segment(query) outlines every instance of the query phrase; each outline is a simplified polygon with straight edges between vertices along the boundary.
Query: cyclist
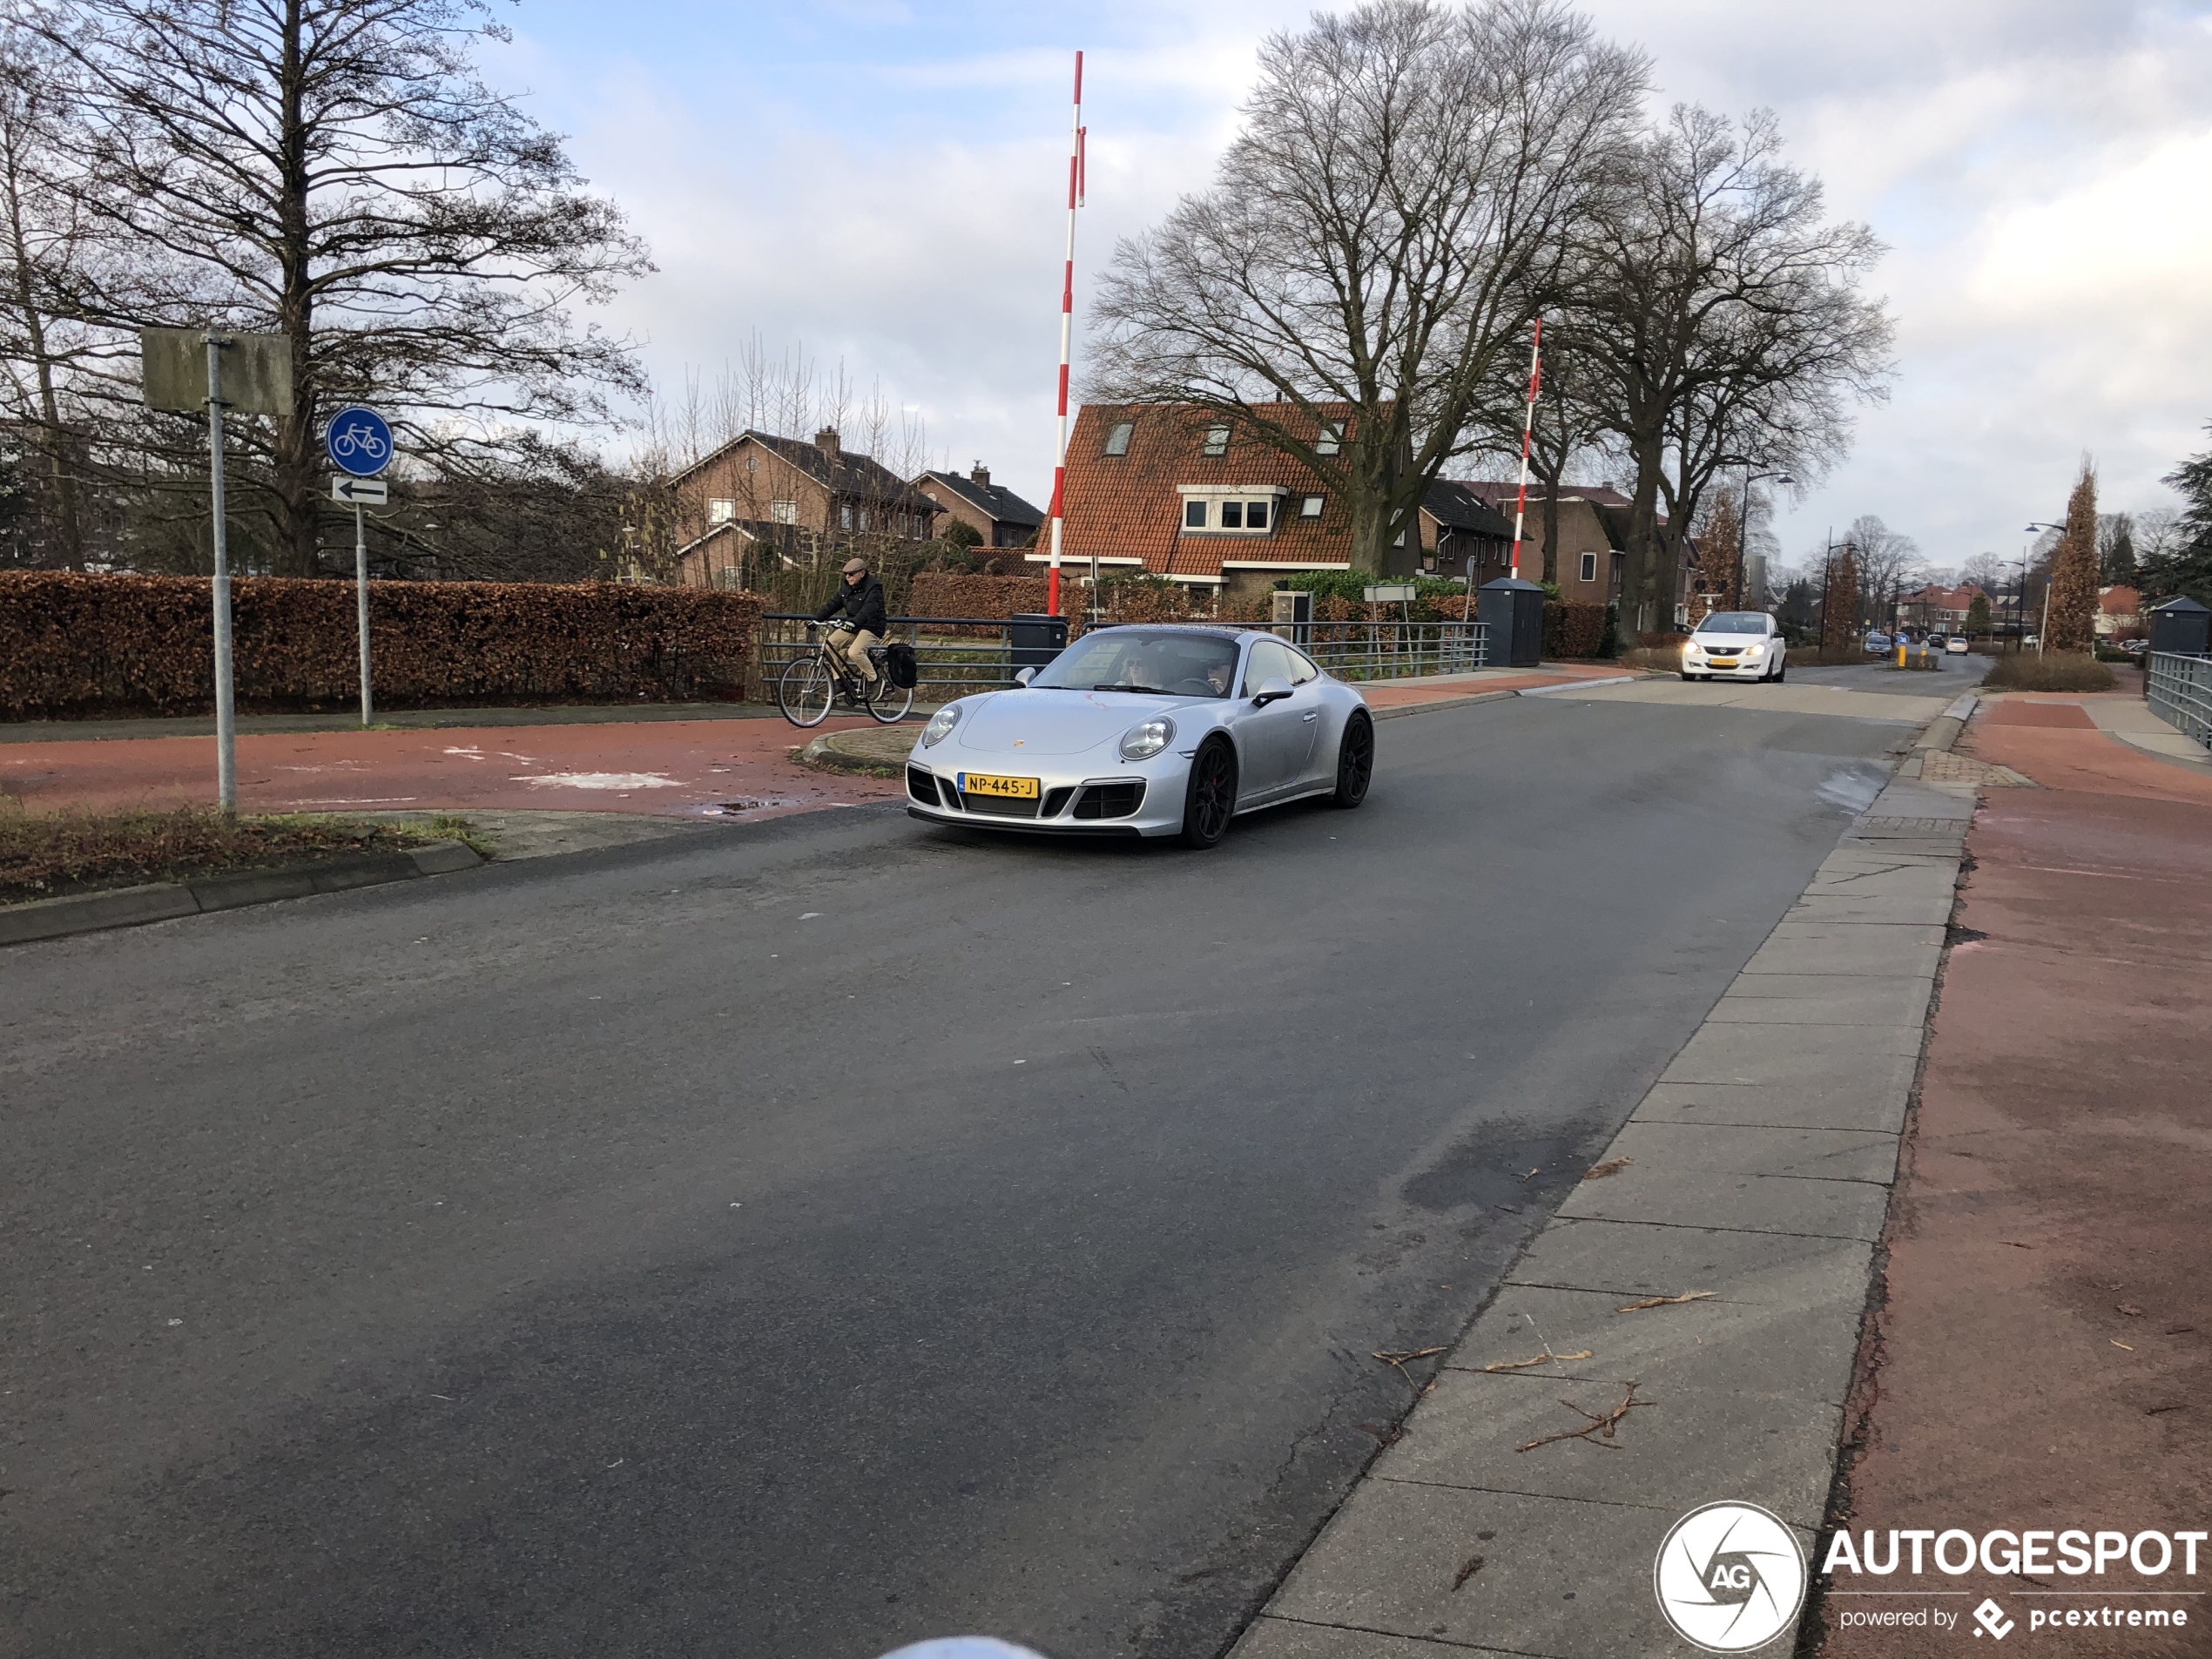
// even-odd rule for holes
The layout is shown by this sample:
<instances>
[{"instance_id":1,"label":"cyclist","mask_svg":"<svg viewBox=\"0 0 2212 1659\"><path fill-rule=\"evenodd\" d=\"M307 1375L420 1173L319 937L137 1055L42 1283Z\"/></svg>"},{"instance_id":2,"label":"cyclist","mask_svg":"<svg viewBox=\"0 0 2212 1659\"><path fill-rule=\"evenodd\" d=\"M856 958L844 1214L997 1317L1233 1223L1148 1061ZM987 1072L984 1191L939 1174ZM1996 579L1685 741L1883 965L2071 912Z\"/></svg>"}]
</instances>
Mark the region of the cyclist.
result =
<instances>
[{"instance_id":1,"label":"cyclist","mask_svg":"<svg viewBox=\"0 0 2212 1659\"><path fill-rule=\"evenodd\" d=\"M844 565L840 590L817 613L817 622L826 622L841 611L844 618L830 634L826 643L832 652L845 657L857 669L865 687L873 685L878 675L868 651L878 644L888 624L883 585L869 571L866 560L856 556Z\"/></svg>"}]
</instances>

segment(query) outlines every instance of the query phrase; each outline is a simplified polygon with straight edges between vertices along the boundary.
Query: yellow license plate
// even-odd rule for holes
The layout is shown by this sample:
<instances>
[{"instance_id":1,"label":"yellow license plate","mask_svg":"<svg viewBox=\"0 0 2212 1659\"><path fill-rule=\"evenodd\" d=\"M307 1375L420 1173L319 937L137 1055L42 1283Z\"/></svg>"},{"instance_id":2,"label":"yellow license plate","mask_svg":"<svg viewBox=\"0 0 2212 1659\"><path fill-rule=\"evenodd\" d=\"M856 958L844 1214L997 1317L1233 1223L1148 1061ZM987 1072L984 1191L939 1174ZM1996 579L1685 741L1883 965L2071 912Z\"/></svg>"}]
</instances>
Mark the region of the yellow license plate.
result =
<instances>
[{"instance_id":1,"label":"yellow license plate","mask_svg":"<svg viewBox=\"0 0 2212 1659\"><path fill-rule=\"evenodd\" d=\"M985 774L962 773L957 777L958 786L966 793L1008 799L1036 799L1039 795L1039 779L1033 778L1009 777Z\"/></svg>"}]
</instances>

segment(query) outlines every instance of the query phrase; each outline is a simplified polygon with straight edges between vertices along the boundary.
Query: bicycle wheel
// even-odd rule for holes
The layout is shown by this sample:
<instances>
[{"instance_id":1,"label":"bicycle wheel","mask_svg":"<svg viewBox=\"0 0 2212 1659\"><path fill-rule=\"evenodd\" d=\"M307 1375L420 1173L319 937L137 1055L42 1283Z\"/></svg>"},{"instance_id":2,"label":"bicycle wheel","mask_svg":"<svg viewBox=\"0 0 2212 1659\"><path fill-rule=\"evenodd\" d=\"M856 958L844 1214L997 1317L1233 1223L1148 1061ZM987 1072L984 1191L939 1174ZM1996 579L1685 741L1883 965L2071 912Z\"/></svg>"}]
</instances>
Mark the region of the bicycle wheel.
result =
<instances>
[{"instance_id":1,"label":"bicycle wheel","mask_svg":"<svg viewBox=\"0 0 2212 1659\"><path fill-rule=\"evenodd\" d=\"M818 654L796 659L787 665L778 681L777 696L779 707L788 721L800 728L816 726L829 714L836 688L832 673Z\"/></svg>"},{"instance_id":2,"label":"bicycle wheel","mask_svg":"<svg viewBox=\"0 0 2212 1659\"><path fill-rule=\"evenodd\" d=\"M894 687L888 675L879 667L878 677L867 694L867 710L875 720L884 724L895 724L902 720L911 709L914 699L914 687Z\"/></svg>"}]
</instances>

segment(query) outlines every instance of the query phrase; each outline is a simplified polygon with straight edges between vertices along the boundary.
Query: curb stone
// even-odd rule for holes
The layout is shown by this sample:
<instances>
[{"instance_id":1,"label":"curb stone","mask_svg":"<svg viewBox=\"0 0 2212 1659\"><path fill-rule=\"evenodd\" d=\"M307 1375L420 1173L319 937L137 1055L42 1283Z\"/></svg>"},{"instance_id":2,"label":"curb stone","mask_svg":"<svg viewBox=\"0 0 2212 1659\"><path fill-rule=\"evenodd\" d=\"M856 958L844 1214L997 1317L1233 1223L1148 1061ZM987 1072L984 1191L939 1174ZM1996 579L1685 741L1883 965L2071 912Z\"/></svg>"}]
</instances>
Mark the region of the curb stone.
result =
<instances>
[{"instance_id":1,"label":"curb stone","mask_svg":"<svg viewBox=\"0 0 2212 1659\"><path fill-rule=\"evenodd\" d=\"M1668 1530L1690 1509L1722 1499L1758 1504L1782 1518L1813 1563L1845 1426L1844 1413L1945 933L1918 911L1956 884L1974 790L1898 778L1851 824L1805 889L1591 1168L1616 1167L1576 1186L1441 1362L1434 1381L1232 1649L1231 1659L1445 1659L1470 1650L1587 1659L1699 1653L1669 1629L1651 1597L1651 1568ZM1607 1447L1573 1438L1534 1444L1621 1406L1625 1397L1652 1408L1628 1413ZM1946 752L1973 705L1964 698L1924 731L1916 750ZM1631 1312L1625 1301L1680 1295L1697 1300ZM1793 1650L1795 1626L1771 1639L1775 1652Z\"/></svg>"},{"instance_id":2,"label":"curb stone","mask_svg":"<svg viewBox=\"0 0 2212 1659\"><path fill-rule=\"evenodd\" d=\"M306 866L206 877L182 883L161 883L34 901L0 911L0 946L28 942L460 871L484 862L466 843L450 840L400 853L349 855Z\"/></svg>"}]
</instances>

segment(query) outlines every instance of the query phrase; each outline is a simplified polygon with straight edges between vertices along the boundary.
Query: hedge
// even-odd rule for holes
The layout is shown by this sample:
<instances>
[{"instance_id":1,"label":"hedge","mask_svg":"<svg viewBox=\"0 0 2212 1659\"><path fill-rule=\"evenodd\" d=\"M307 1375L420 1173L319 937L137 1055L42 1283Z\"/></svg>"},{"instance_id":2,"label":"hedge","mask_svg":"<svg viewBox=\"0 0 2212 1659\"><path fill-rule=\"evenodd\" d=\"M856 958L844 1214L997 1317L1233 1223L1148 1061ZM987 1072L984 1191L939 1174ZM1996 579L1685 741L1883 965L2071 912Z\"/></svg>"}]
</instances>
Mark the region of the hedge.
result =
<instances>
[{"instance_id":1,"label":"hedge","mask_svg":"<svg viewBox=\"0 0 2212 1659\"><path fill-rule=\"evenodd\" d=\"M762 598L751 593L633 585L381 582L369 588L374 698L382 707L535 702L726 699L740 698ZM48 572L0 572L0 713L13 718L205 711L213 706L210 583L204 578ZM254 577L233 582L234 686L240 708L273 710L344 705L358 695L355 588L346 581Z\"/></svg>"},{"instance_id":2,"label":"hedge","mask_svg":"<svg viewBox=\"0 0 2212 1659\"><path fill-rule=\"evenodd\" d=\"M1542 657L1551 660L1591 660L1610 656L1612 647L1611 606L1547 602L1543 607Z\"/></svg>"},{"instance_id":3,"label":"hedge","mask_svg":"<svg viewBox=\"0 0 2212 1659\"><path fill-rule=\"evenodd\" d=\"M914 576L907 599L907 612L914 617L1005 619L1020 613L1043 614L1048 610L1049 577L1042 576L996 576L961 572L921 571ZM1062 568L1062 613L1071 620L1071 631L1079 631L1088 593L1071 564ZM960 631L996 634L991 629Z\"/></svg>"}]
</instances>

